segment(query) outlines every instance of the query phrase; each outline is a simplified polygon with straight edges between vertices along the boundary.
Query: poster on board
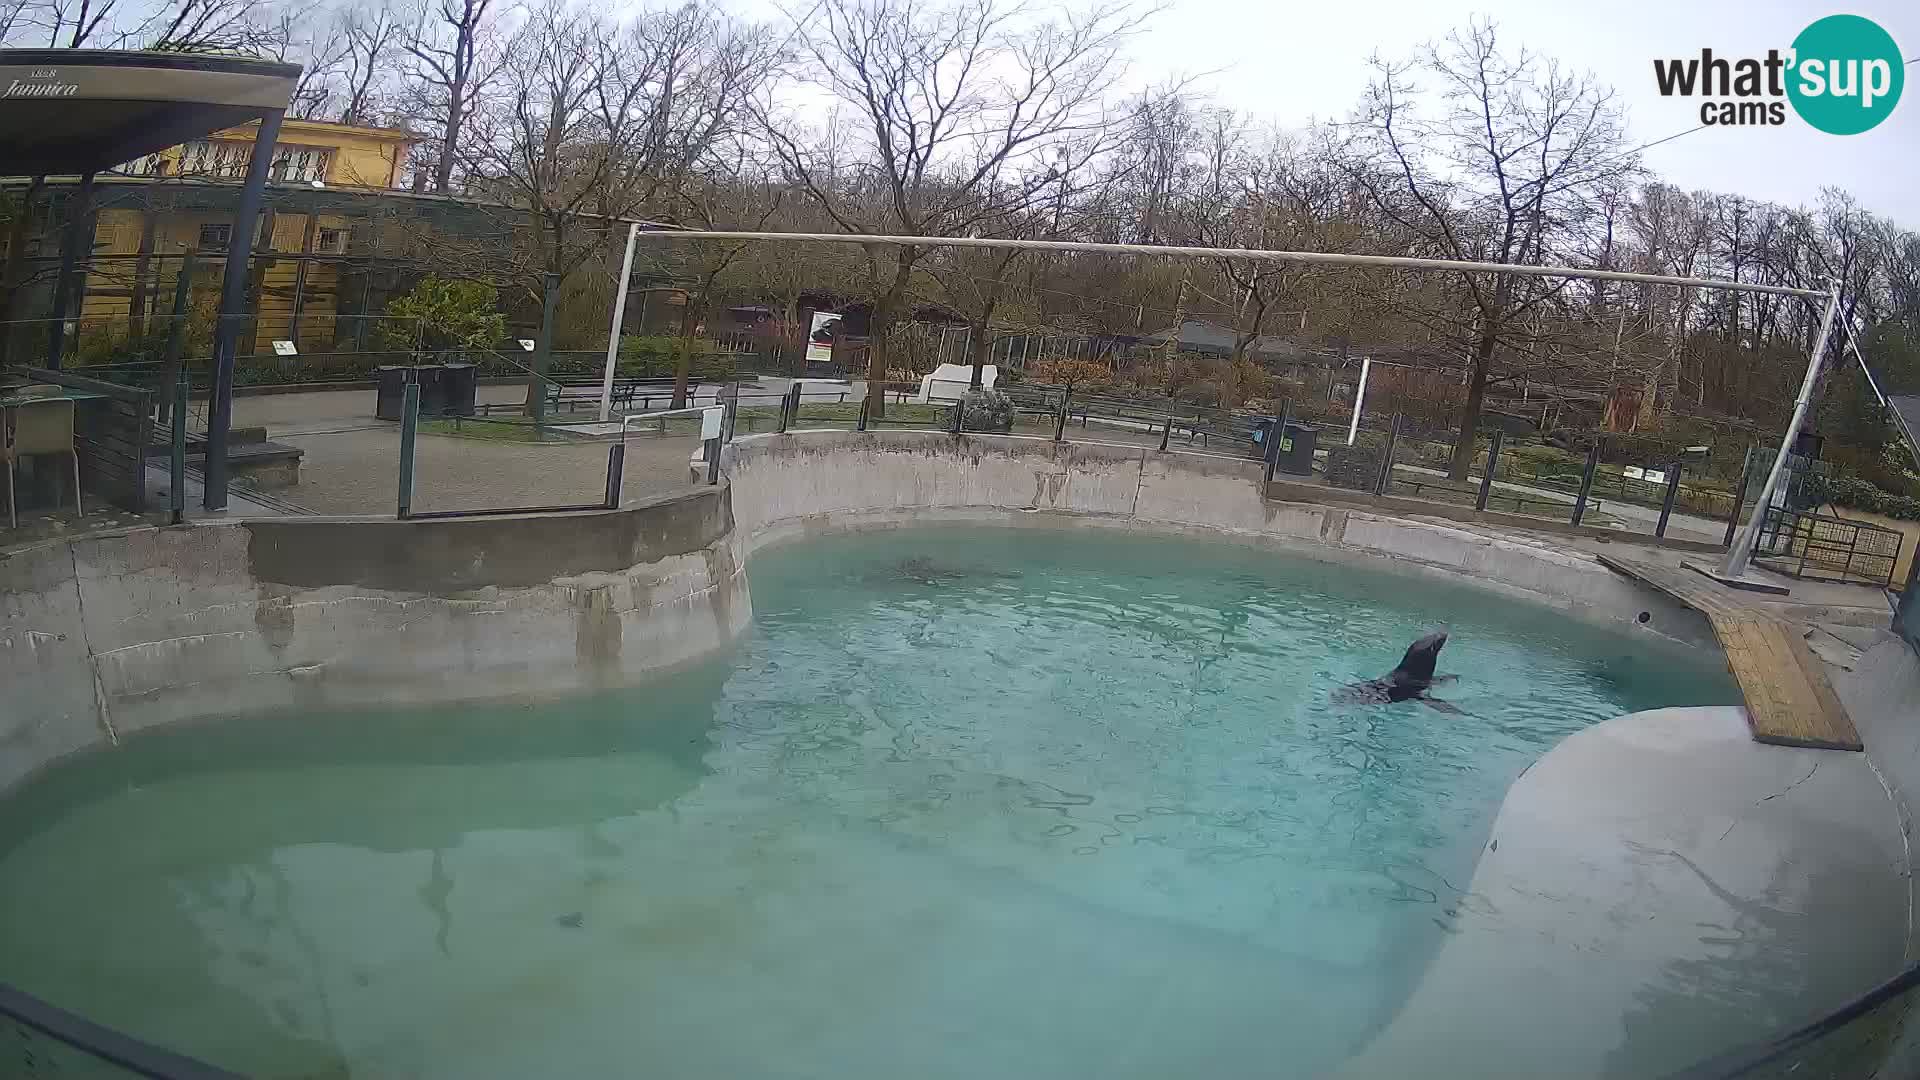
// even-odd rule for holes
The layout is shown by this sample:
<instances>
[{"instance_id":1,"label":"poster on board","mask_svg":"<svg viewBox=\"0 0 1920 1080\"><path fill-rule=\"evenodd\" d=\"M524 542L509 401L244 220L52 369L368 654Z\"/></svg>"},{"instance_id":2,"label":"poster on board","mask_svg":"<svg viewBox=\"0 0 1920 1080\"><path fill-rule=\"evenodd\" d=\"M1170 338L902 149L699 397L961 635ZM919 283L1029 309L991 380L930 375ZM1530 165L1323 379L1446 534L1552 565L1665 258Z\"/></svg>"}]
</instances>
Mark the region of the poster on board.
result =
<instances>
[{"instance_id":1,"label":"poster on board","mask_svg":"<svg viewBox=\"0 0 1920 1080\"><path fill-rule=\"evenodd\" d=\"M833 340L838 331L841 317L838 313L817 311L811 315L811 326L806 353L806 362L824 364L831 363L833 356Z\"/></svg>"}]
</instances>

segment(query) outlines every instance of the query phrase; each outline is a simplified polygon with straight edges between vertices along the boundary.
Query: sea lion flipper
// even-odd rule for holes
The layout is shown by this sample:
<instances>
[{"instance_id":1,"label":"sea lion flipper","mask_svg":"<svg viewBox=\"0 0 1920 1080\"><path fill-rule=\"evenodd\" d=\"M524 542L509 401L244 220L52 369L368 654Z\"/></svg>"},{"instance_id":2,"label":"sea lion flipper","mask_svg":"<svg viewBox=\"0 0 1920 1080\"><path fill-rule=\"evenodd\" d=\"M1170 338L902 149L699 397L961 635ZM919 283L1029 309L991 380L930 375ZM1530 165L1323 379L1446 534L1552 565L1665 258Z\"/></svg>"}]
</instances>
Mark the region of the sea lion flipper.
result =
<instances>
[{"instance_id":1,"label":"sea lion flipper","mask_svg":"<svg viewBox=\"0 0 1920 1080\"><path fill-rule=\"evenodd\" d=\"M1442 713L1456 715L1464 715L1464 711L1447 701L1424 696L1419 699L1431 708Z\"/></svg>"}]
</instances>

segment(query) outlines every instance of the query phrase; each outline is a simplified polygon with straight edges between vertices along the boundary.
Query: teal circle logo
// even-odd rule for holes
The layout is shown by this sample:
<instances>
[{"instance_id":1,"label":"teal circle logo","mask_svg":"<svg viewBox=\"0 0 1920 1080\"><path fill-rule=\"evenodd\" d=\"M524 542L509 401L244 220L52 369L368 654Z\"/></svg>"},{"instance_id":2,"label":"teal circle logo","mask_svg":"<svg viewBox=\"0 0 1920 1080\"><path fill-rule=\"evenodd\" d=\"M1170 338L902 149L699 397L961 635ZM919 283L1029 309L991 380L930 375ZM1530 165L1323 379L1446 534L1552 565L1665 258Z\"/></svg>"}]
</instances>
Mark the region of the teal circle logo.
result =
<instances>
[{"instance_id":1,"label":"teal circle logo","mask_svg":"<svg viewBox=\"0 0 1920 1080\"><path fill-rule=\"evenodd\" d=\"M1809 25L1793 42L1794 57L1786 91L1794 109L1807 123L1824 132L1837 135L1854 135L1870 130L1891 114L1903 90L1905 65L1898 47L1891 35L1873 21L1855 14L1827 16Z\"/></svg>"}]
</instances>

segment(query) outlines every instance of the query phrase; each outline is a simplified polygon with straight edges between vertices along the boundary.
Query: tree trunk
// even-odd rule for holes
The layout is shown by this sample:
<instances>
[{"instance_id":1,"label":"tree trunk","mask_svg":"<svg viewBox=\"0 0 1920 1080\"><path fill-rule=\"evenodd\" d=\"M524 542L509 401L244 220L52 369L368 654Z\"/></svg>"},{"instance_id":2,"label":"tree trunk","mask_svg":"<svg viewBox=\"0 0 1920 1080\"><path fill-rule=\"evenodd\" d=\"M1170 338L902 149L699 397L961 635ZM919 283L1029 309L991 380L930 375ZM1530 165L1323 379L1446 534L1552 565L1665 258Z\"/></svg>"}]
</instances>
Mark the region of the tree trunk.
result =
<instances>
[{"instance_id":1,"label":"tree trunk","mask_svg":"<svg viewBox=\"0 0 1920 1080\"><path fill-rule=\"evenodd\" d=\"M681 320L679 345L675 365L673 395L670 408L675 409L686 408L695 333L700 305L696 304L693 296L689 295L686 299Z\"/></svg>"},{"instance_id":2,"label":"tree trunk","mask_svg":"<svg viewBox=\"0 0 1920 1080\"><path fill-rule=\"evenodd\" d=\"M1449 469L1449 478L1456 482L1465 482L1476 454L1475 440L1483 406L1491 359L1497 342L1498 326L1490 322L1484 330L1476 346L1472 361L1468 394L1459 416L1459 431Z\"/></svg>"},{"instance_id":3,"label":"tree trunk","mask_svg":"<svg viewBox=\"0 0 1920 1080\"><path fill-rule=\"evenodd\" d=\"M434 193L439 194L448 194L454 162L454 151L464 118L459 96L464 92L464 85L456 84L450 90L451 103L446 119L444 137L436 165L434 176Z\"/></svg>"},{"instance_id":4,"label":"tree trunk","mask_svg":"<svg viewBox=\"0 0 1920 1080\"><path fill-rule=\"evenodd\" d=\"M870 417L881 418L885 413L884 388L888 373L887 336L892 326L898 304L910 279L916 252L911 248L901 248L891 284L874 302L869 329L869 357L867 395Z\"/></svg>"},{"instance_id":5,"label":"tree trunk","mask_svg":"<svg viewBox=\"0 0 1920 1080\"><path fill-rule=\"evenodd\" d=\"M979 389L984 386L984 368L990 360L991 345L987 319L984 315L969 326L970 343L969 348L969 361L971 365L970 388Z\"/></svg>"}]
</instances>

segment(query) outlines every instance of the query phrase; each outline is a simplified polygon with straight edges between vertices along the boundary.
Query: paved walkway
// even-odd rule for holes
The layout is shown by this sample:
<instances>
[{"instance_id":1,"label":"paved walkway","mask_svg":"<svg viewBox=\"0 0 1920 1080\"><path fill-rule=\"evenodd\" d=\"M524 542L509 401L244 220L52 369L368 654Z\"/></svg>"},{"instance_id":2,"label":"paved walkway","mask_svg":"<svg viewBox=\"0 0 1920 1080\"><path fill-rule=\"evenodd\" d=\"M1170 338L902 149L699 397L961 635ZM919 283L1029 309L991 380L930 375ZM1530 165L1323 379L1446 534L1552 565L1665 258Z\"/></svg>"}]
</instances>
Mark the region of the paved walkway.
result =
<instances>
[{"instance_id":1,"label":"paved walkway","mask_svg":"<svg viewBox=\"0 0 1920 1080\"><path fill-rule=\"evenodd\" d=\"M303 449L300 484L271 494L319 514L393 516L398 506L399 424L373 419L374 395L370 389L245 397L235 399L235 424L266 426L269 439ZM417 438L413 509L427 511L596 503L603 499L608 455L607 442L522 443L425 433ZM630 437L623 476L623 500L684 488L689 483L686 463L699 441L693 437ZM524 389L517 386L480 387L479 401L507 403L524 399Z\"/></svg>"}]
</instances>

